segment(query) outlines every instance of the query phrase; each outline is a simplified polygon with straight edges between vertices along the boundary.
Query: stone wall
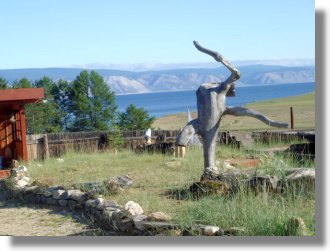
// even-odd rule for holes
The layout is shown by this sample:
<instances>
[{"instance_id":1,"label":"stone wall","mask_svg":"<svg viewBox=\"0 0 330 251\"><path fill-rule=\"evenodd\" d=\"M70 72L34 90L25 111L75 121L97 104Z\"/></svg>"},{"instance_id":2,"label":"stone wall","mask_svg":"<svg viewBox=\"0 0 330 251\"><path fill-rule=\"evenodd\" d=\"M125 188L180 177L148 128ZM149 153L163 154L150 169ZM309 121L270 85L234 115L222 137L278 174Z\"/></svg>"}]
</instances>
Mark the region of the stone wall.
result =
<instances>
[{"instance_id":1,"label":"stone wall","mask_svg":"<svg viewBox=\"0 0 330 251\"><path fill-rule=\"evenodd\" d=\"M115 202L111 200L105 199L93 192L85 192L78 189L67 190L62 187L55 187L47 188L36 186L18 186L8 179L0 181L0 192L8 199L19 199L29 204L36 204L43 205L47 207L65 208L72 211L77 211L82 213L95 224L103 229L112 231L119 235L131 235L135 236L150 235L204 235L210 236L225 235L241 235L244 230L237 228L221 229L216 226L202 225L200 224L192 226L188 229L182 229L179 224L172 222L169 216L162 212L155 212L145 215L141 206L133 201L129 201L123 206L119 205Z\"/></svg>"}]
</instances>

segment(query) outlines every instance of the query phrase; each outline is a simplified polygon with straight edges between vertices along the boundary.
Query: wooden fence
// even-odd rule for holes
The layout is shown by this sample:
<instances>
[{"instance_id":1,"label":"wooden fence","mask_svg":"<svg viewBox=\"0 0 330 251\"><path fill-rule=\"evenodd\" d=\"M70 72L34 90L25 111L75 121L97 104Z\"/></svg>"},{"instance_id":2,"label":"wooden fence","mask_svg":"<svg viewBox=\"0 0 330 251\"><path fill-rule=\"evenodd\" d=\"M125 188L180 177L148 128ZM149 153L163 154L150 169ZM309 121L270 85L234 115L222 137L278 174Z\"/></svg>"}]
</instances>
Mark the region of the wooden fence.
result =
<instances>
[{"instance_id":1,"label":"wooden fence","mask_svg":"<svg viewBox=\"0 0 330 251\"><path fill-rule=\"evenodd\" d=\"M43 160L52 157L58 157L64 154L68 151L74 151L95 152L114 148L114 142L108 141L114 133L110 131L100 131L96 132L53 133L49 134L27 135L27 140L28 154L29 160ZM286 141L295 139L299 136L301 137L300 133L292 131L272 131L268 132L252 132L252 137L257 141L269 142L270 141ZM125 131L120 133L120 137L123 141L121 145L125 148L133 150L139 145L145 143L144 136L146 131L142 130L136 130L134 131ZM154 143L159 136L162 136L162 142L174 142L180 130L154 130L152 133L152 143ZM218 137L218 142L221 144L234 144L239 147L240 146L240 142L228 132L219 132Z\"/></svg>"},{"instance_id":2,"label":"wooden fence","mask_svg":"<svg viewBox=\"0 0 330 251\"><path fill-rule=\"evenodd\" d=\"M31 135L27 135L27 144L29 160L43 160L49 157L58 157L64 154L68 151L73 151L77 152L81 151L88 152L94 152L106 149L110 149L114 147L111 141L109 143L108 139L114 134L110 131L99 131L97 132L74 132L43 134ZM134 149L145 142L144 138L145 132L144 130L137 130L133 131L125 131L120 134L120 138L123 140L122 147L129 149ZM163 140L166 142L174 142L177 135L178 135L179 131L162 130L152 131L152 142L155 142L158 136L163 136Z\"/></svg>"}]
</instances>

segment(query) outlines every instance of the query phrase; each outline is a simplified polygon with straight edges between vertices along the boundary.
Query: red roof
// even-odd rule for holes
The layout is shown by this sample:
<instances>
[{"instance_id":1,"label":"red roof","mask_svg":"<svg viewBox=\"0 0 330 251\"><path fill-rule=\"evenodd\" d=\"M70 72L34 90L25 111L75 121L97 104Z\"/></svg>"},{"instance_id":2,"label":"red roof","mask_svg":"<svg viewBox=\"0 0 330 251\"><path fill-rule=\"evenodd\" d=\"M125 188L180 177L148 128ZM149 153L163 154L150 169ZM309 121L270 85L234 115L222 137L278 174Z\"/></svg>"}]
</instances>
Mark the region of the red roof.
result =
<instances>
[{"instance_id":1,"label":"red roof","mask_svg":"<svg viewBox=\"0 0 330 251\"><path fill-rule=\"evenodd\" d=\"M45 98L44 92L44 88L20 88L18 89L10 89L0 90L0 104L3 103L17 103L15 102L32 103L39 102L43 99Z\"/></svg>"}]
</instances>

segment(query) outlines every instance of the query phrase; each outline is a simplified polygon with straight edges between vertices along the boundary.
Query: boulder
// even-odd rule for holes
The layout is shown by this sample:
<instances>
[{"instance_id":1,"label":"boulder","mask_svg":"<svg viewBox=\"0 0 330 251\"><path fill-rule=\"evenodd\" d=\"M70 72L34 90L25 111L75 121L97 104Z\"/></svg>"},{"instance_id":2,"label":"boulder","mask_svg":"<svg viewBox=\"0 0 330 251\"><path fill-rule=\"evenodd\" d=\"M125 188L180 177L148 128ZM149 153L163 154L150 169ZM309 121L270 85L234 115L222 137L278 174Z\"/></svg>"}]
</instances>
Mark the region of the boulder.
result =
<instances>
[{"instance_id":1,"label":"boulder","mask_svg":"<svg viewBox=\"0 0 330 251\"><path fill-rule=\"evenodd\" d=\"M15 182L15 186L17 189L21 189L25 187L29 184L29 178L25 177L21 179L17 179Z\"/></svg>"},{"instance_id":2,"label":"boulder","mask_svg":"<svg viewBox=\"0 0 330 251\"><path fill-rule=\"evenodd\" d=\"M205 226L203 229L203 235L210 236L214 236L218 235L220 228L216 226Z\"/></svg>"},{"instance_id":3,"label":"boulder","mask_svg":"<svg viewBox=\"0 0 330 251\"><path fill-rule=\"evenodd\" d=\"M67 205L70 210L75 210L77 208L78 204L76 201L70 199L68 200L67 201Z\"/></svg>"},{"instance_id":4,"label":"boulder","mask_svg":"<svg viewBox=\"0 0 330 251\"><path fill-rule=\"evenodd\" d=\"M115 178L119 185L123 188L128 187L132 185L133 185L134 181L133 183L133 179L126 175L120 175L122 176L118 176Z\"/></svg>"},{"instance_id":5,"label":"boulder","mask_svg":"<svg viewBox=\"0 0 330 251\"><path fill-rule=\"evenodd\" d=\"M22 165L17 168L12 170L12 175L17 177L21 177L26 175L28 170L27 167L26 167Z\"/></svg>"},{"instance_id":6,"label":"boulder","mask_svg":"<svg viewBox=\"0 0 330 251\"><path fill-rule=\"evenodd\" d=\"M315 193L315 169L313 168L299 168L295 169L291 169L288 175L285 177L284 182L281 183L282 190L287 192L290 191L297 193L303 192L308 194L312 194Z\"/></svg>"},{"instance_id":7,"label":"boulder","mask_svg":"<svg viewBox=\"0 0 330 251\"><path fill-rule=\"evenodd\" d=\"M23 192L26 193L35 193L35 191L36 191L40 188L37 186L27 186L23 188Z\"/></svg>"},{"instance_id":8,"label":"boulder","mask_svg":"<svg viewBox=\"0 0 330 251\"><path fill-rule=\"evenodd\" d=\"M247 235L247 229L243 227L230 227L232 228L225 229L223 234L225 235L232 236L240 236Z\"/></svg>"},{"instance_id":9,"label":"boulder","mask_svg":"<svg viewBox=\"0 0 330 251\"><path fill-rule=\"evenodd\" d=\"M287 226L287 235L290 236L310 236L310 234L302 218L298 217L293 217L289 219Z\"/></svg>"},{"instance_id":10,"label":"boulder","mask_svg":"<svg viewBox=\"0 0 330 251\"><path fill-rule=\"evenodd\" d=\"M68 199L68 195L65 190L57 189L55 189L52 194L53 198L58 200L63 199Z\"/></svg>"},{"instance_id":11,"label":"boulder","mask_svg":"<svg viewBox=\"0 0 330 251\"><path fill-rule=\"evenodd\" d=\"M121 211L114 211L111 216L111 220L115 229L120 231L121 232L129 233L133 232L134 228L134 223L133 219L128 213Z\"/></svg>"},{"instance_id":12,"label":"boulder","mask_svg":"<svg viewBox=\"0 0 330 251\"><path fill-rule=\"evenodd\" d=\"M133 219L134 224L136 229L142 231L146 230L145 229L144 227L146 226L143 224L148 218L148 216L146 215L137 215L139 216L135 216Z\"/></svg>"},{"instance_id":13,"label":"boulder","mask_svg":"<svg viewBox=\"0 0 330 251\"><path fill-rule=\"evenodd\" d=\"M123 190L123 189L117 181L113 180L108 180L110 181L104 181L104 186L107 191L111 194L117 194L122 192Z\"/></svg>"},{"instance_id":14,"label":"boulder","mask_svg":"<svg viewBox=\"0 0 330 251\"><path fill-rule=\"evenodd\" d=\"M229 194L230 189L230 185L224 181L218 180L204 180L202 181L193 183L190 187L189 189L193 196L197 198L201 196L212 195L210 194L215 194L223 196Z\"/></svg>"},{"instance_id":15,"label":"boulder","mask_svg":"<svg viewBox=\"0 0 330 251\"><path fill-rule=\"evenodd\" d=\"M276 192L277 190L277 184L278 180L277 177L268 175L264 176L255 176L251 178L251 179L247 181L247 187L251 189L255 192L257 193L262 192Z\"/></svg>"},{"instance_id":16,"label":"boulder","mask_svg":"<svg viewBox=\"0 0 330 251\"><path fill-rule=\"evenodd\" d=\"M58 200L58 204L63 207L67 206L68 204L68 200L63 199L59 199L61 200Z\"/></svg>"},{"instance_id":17,"label":"boulder","mask_svg":"<svg viewBox=\"0 0 330 251\"><path fill-rule=\"evenodd\" d=\"M88 208L92 208L97 206L98 202L97 201L93 199L90 199L85 202L85 207Z\"/></svg>"},{"instance_id":18,"label":"boulder","mask_svg":"<svg viewBox=\"0 0 330 251\"><path fill-rule=\"evenodd\" d=\"M125 205L125 209L134 217L140 215L144 214L143 213L143 210L141 206L133 201L128 201Z\"/></svg>"},{"instance_id":19,"label":"boulder","mask_svg":"<svg viewBox=\"0 0 330 251\"><path fill-rule=\"evenodd\" d=\"M148 220L153 221L167 221L171 219L171 217L162 212L154 212L148 215Z\"/></svg>"},{"instance_id":20,"label":"boulder","mask_svg":"<svg viewBox=\"0 0 330 251\"><path fill-rule=\"evenodd\" d=\"M69 190L67 191L69 199L71 199L78 202L79 203L80 203L84 202L87 198L87 197L86 193L82 192L79 190Z\"/></svg>"}]
</instances>

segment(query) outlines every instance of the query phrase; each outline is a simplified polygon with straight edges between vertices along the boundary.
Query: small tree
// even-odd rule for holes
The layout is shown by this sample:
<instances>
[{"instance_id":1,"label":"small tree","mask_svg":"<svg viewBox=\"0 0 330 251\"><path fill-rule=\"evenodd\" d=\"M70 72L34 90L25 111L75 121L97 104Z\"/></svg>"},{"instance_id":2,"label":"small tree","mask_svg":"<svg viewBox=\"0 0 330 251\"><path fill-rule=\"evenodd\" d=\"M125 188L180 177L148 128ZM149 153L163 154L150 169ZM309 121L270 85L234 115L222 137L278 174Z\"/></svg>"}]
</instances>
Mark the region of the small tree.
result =
<instances>
[{"instance_id":1,"label":"small tree","mask_svg":"<svg viewBox=\"0 0 330 251\"><path fill-rule=\"evenodd\" d=\"M6 79L0 78L0 89L6 89L8 86L8 81Z\"/></svg>"},{"instance_id":2,"label":"small tree","mask_svg":"<svg viewBox=\"0 0 330 251\"><path fill-rule=\"evenodd\" d=\"M155 118L150 116L147 111L144 110L144 108L137 108L134 104L130 104L126 109L127 110L123 113L119 114L119 119L118 124L121 129L132 130L145 130L151 127L152 124Z\"/></svg>"},{"instance_id":3,"label":"small tree","mask_svg":"<svg viewBox=\"0 0 330 251\"><path fill-rule=\"evenodd\" d=\"M56 83L48 77L43 77L42 79L35 81L33 86L39 88L44 88L45 92L45 96L47 101L46 103L30 104L26 106L27 128L29 133L35 134L40 133L46 133L61 132L61 117L63 113L58 104L54 100L52 93L52 89L56 87Z\"/></svg>"},{"instance_id":4,"label":"small tree","mask_svg":"<svg viewBox=\"0 0 330 251\"><path fill-rule=\"evenodd\" d=\"M74 119L72 131L85 131L106 130L110 128L114 121L117 108L115 101L115 95L104 81L103 77L94 71L89 72L85 70L80 73L80 75L70 84L70 99L71 97L70 109Z\"/></svg>"},{"instance_id":5,"label":"small tree","mask_svg":"<svg viewBox=\"0 0 330 251\"><path fill-rule=\"evenodd\" d=\"M14 81L12 85L12 88L16 89L21 88L32 88L32 84L27 78L23 78L19 80L20 81L16 80Z\"/></svg>"}]
</instances>

